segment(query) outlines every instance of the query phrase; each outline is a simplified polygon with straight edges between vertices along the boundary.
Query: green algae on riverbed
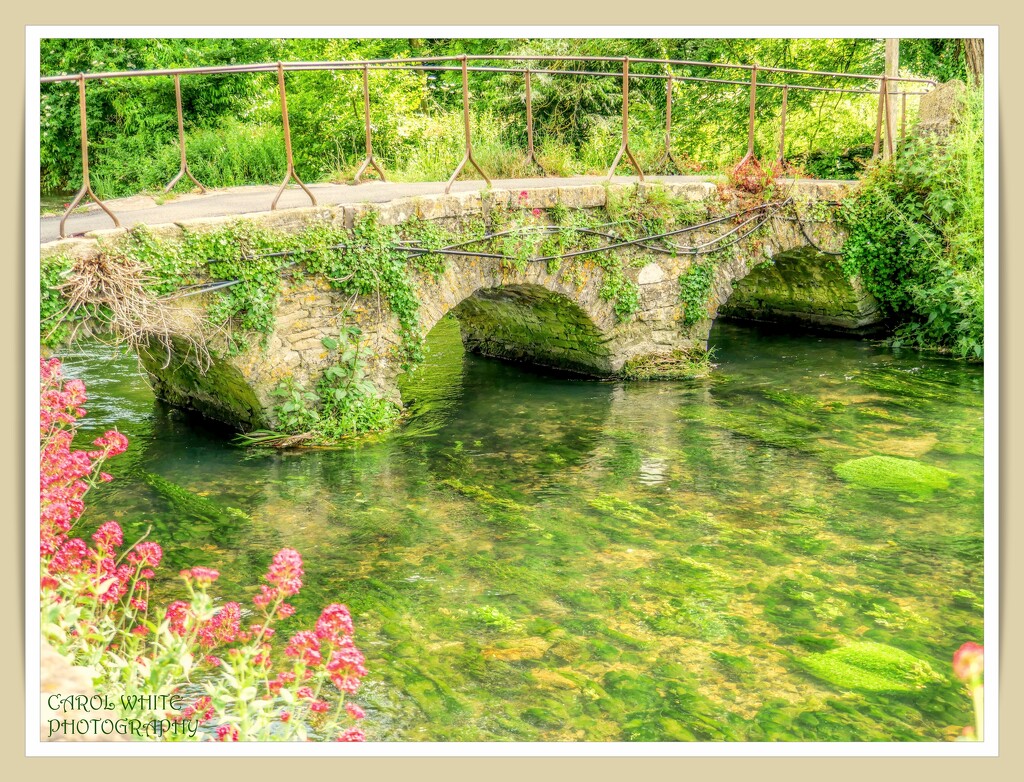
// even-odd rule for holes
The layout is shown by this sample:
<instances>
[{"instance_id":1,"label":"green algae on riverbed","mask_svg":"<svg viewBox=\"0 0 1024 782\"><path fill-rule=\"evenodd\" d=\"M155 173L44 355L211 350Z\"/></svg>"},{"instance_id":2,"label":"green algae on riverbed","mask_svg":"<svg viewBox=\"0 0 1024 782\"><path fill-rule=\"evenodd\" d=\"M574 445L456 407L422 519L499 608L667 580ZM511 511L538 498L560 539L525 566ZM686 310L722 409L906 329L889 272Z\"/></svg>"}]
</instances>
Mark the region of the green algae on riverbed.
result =
<instances>
[{"instance_id":1,"label":"green algae on riverbed","mask_svg":"<svg viewBox=\"0 0 1024 782\"><path fill-rule=\"evenodd\" d=\"M930 495L934 491L948 488L955 473L912 460L876 455L844 462L835 466L834 470L837 475L847 481L861 487L919 495Z\"/></svg>"},{"instance_id":2,"label":"green algae on riverbed","mask_svg":"<svg viewBox=\"0 0 1024 782\"><path fill-rule=\"evenodd\" d=\"M68 358L69 369L96 390L85 423L99 433L117 423L130 439L131 470L109 463L115 481L96 490L87 523L117 517L129 539L156 519L152 539L165 545L170 568L154 585L153 605L182 597L175 571L199 563L219 569L218 596L248 602L274 550L289 545L304 554L305 586L280 637L313 623L323 603L349 604L370 674L356 698L369 712L363 726L373 741L943 741L971 721L969 699L949 674L951 655L964 640L981 640L983 586L981 372L975 367L852 341L774 336L719 325L713 333L719 367L709 379L631 384L587 381L465 355L450 321L430 336L430 359L401 389L413 408L407 424L387 437L327 452L291 453L236 448L228 435L155 404L132 362L111 362L95 351ZM868 490L837 477L834 467L869 454L924 464L958 476L930 493ZM884 687L864 687L876 673L868 657L844 657L877 646L887 650ZM171 482L181 493L135 478L136 468Z\"/></svg>"}]
</instances>

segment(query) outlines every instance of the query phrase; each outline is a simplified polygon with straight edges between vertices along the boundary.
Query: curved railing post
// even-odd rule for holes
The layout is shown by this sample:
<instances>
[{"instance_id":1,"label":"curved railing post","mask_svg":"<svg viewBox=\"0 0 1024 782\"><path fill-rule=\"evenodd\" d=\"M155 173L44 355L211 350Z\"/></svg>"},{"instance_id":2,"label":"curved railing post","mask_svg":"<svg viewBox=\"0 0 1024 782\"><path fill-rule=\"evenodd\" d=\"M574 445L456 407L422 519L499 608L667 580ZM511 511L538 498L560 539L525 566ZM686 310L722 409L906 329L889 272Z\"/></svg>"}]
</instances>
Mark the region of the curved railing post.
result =
<instances>
[{"instance_id":1,"label":"curved railing post","mask_svg":"<svg viewBox=\"0 0 1024 782\"><path fill-rule=\"evenodd\" d=\"M683 174L683 169L675 158L671 148L672 112L674 81L673 77L670 73L666 81L666 119L664 139L664 150L662 156L655 165L654 169L660 171L664 165L666 174L668 171L668 164L675 166L677 174Z\"/></svg>"},{"instance_id":2,"label":"curved railing post","mask_svg":"<svg viewBox=\"0 0 1024 782\"><path fill-rule=\"evenodd\" d=\"M363 102L365 126L365 143L366 157L361 164L354 177L354 183L359 184L362 175L368 166L372 166L379 176L381 181L387 181L383 171L374 158L372 146L372 134L368 85L368 65L364 64L362 70Z\"/></svg>"},{"instance_id":3,"label":"curved railing post","mask_svg":"<svg viewBox=\"0 0 1024 782\"><path fill-rule=\"evenodd\" d=\"M449 193L453 184L467 162L471 163L484 179L488 186L491 186L491 181L476 162L472 154L469 99L467 62L467 55L460 55L462 76L462 91L464 122L465 155L447 182L445 193Z\"/></svg>"},{"instance_id":4,"label":"curved railing post","mask_svg":"<svg viewBox=\"0 0 1024 782\"><path fill-rule=\"evenodd\" d=\"M607 180L610 181L624 153L636 171L640 181L644 181L644 175L629 146L629 57L624 57L622 69L622 142L609 170Z\"/></svg>"},{"instance_id":5,"label":"curved railing post","mask_svg":"<svg viewBox=\"0 0 1024 782\"><path fill-rule=\"evenodd\" d=\"M901 87L901 101L900 124L900 141L901 145L905 142L906 134L907 114L907 92Z\"/></svg>"},{"instance_id":6,"label":"curved railing post","mask_svg":"<svg viewBox=\"0 0 1024 782\"><path fill-rule=\"evenodd\" d=\"M757 73L758 67L756 64L752 66L749 93L748 145L747 151L745 155L737 166L737 168L741 167L753 158L755 154L755 117L756 105Z\"/></svg>"},{"instance_id":7,"label":"curved railing post","mask_svg":"<svg viewBox=\"0 0 1024 782\"><path fill-rule=\"evenodd\" d=\"M288 182L289 178L293 178L296 182L309 197L313 206L318 205L315 197L297 175L294 167L293 156L286 96L283 64L279 60L277 64L279 91L286 153L287 169L285 177L275 196L271 206L271 210L276 210L278 201Z\"/></svg>"},{"instance_id":8,"label":"curved railing post","mask_svg":"<svg viewBox=\"0 0 1024 782\"><path fill-rule=\"evenodd\" d=\"M785 166L785 134L787 114L788 96L788 86L783 87L781 114L779 150L777 161L780 166Z\"/></svg>"},{"instance_id":9,"label":"curved railing post","mask_svg":"<svg viewBox=\"0 0 1024 782\"><path fill-rule=\"evenodd\" d=\"M886 87L885 114L886 126L886 143L884 151L884 158L891 159L894 155L894 123L892 103L889 99L889 88L887 82Z\"/></svg>"},{"instance_id":10,"label":"curved railing post","mask_svg":"<svg viewBox=\"0 0 1024 782\"><path fill-rule=\"evenodd\" d=\"M525 97L527 140L527 155L525 161L527 165L532 164L542 171L546 176L547 172L537 159L535 154L534 139L534 125L532 107L532 73L528 66L524 71L525 83Z\"/></svg>"},{"instance_id":11,"label":"curved railing post","mask_svg":"<svg viewBox=\"0 0 1024 782\"><path fill-rule=\"evenodd\" d=\"M208 191L191 172L187 162L185 137L183 123L183 113L179 73L173 76L175 90L179 145L180 149L180 167L178 172L164 189L164 193L169 193L183 175L187 175L200 189L204 193Z\"/></svg>"},{"instance_id":12,"label":"curved railing post","mask_svg":"<svg viewBox=\"0 0 1024 782\"><path fill-rule=\"evenodd\" d=\"M63 215L59 227L59 238L66 238L65 224L68 217L87 193L92 199L114 222L115 227L122 227L116 216L94 192L91 187L88 157L88 144L85 85L85 74L80 74L78 80L79 92L80 130L83 184Z\"/></svg>"}]
</instances>

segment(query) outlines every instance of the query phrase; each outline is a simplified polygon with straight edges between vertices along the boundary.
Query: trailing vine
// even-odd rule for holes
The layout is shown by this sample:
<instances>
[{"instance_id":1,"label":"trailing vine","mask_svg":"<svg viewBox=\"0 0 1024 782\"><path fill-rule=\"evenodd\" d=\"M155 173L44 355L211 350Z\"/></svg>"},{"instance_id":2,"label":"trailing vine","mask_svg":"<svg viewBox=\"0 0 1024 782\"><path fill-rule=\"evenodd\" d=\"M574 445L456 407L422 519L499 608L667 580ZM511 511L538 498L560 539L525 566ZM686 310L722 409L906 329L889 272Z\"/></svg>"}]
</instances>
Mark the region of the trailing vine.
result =
<instances>
[{"instance_id":1,"label":"trailing vine","mask_svg":"<svg viewBox=\"0 0 1024 782\"><path fill-rule=\"evenodd\" d=\"M714 266L708 258L695 263L679 276L679 299L683 306L683 315L682 322L685 328L691 326L707 316L707 308L714 281Z\"/></svg>"}]
</instances>

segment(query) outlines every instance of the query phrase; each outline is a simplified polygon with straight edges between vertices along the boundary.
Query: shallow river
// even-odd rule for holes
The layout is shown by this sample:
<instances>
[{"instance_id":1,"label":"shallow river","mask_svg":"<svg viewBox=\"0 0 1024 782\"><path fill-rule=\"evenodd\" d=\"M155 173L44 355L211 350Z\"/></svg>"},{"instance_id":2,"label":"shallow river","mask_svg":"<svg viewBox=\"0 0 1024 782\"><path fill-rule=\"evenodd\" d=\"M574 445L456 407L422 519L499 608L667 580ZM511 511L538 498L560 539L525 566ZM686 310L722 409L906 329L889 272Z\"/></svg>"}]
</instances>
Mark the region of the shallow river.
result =
<instances>
[{"instance_id":1,"label":"shallow river","mask_svg":"<svg viewBox=\"0 0 1024 782\"><path fill-rule=\"evenodd\" d=\"M719 367L707 381L628 384L582 380L464 354L455 323L445 321L431 334L429 362L402 386L413 412L401 430L338 450L284 452L235 446L229 433L157 403L131 357L111 360L108 348L88 347L64 357L67 373L85 379L90 397L86 436L116 425L131 439L129 451L109 464L116 481L90 494L89 524L116 517L130 540L152 523L152 538L165 547L163 599L182 597L173 573L188 565L219 568L218 594L244 602L251 598L274 551L293 546L304 556L307 584L281 634L310 625L326 602L349 604L370 673L356 699L368 712L364 727L370 740L485 741L729 740L770 741L947 740L971 721L969 700L949 670L953 651L982 637L983 425L982 368L860 341L763 333L722 323L711 332ZM838 477L835 465L873 454L908 459L953 473L939 487L871 488ZM192 503L149 475L170 481L203 499Z\"/></svg>"}]
</instances>

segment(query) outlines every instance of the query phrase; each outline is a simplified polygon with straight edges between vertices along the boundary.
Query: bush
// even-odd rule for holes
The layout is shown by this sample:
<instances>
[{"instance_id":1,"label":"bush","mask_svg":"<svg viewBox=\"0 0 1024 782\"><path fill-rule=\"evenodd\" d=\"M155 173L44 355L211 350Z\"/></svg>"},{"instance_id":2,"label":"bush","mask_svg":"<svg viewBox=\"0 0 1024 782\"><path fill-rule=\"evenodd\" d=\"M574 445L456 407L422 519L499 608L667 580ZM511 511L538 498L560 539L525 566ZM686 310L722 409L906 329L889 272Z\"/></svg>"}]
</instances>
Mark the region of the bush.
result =
<instances>
[{"instance_id":1,"label":"bush","mask_svg":"<svg viewBox=\"0 0 1024 782\"><path fill-rule=\"evenodd\" d=\"M895 159L871 167L856 195L844 203L843 214L850 232L842 255L845 272L860 275L868 291L878 299L896 323L895 342L947 350L960 357L982 359L984 350L984 179L983 100L980 88L969 92L950 137L915 137L899 150Z\"/></svg>"},{"instance_id":2,"label":"bush","mask_svg":"<svg viewBox=\"0 0 1024 782\"><path fill-rule=\"evenodd\" d=\"M188 596L158 611L149 604L149 585L164 554L159 544L145 540L124 548L123 531L115 521L105 521L91 537L92 545L70 535L83 510L86 492L112 476L99 471L106 460L126 451L128 440L114 430L95 440L96 451L71 450L77 421L84 415L85 385L79 380L64 380L58 359L40 362L40 542L41 631L44 639L73 663L90 667L95 673L94 685L113 707L126 734L167 740L212 739L223 741L331 738L343 741L363 741L363 731L347 723L365 716L361 709L344 698L358 689L365 672L363 656L352 642L353 625L347 607L336 604L326 606L313 628L292 634L280 660L271 643L277 624L295 612L286 600L300 592L303 574L302 559L294 549L282 549L274 557L254 602L253 619L245 622L239 602L217 603L207 590L219 577L218 571L198 566L181 572Z\"/></svg>"}]
</instances>

